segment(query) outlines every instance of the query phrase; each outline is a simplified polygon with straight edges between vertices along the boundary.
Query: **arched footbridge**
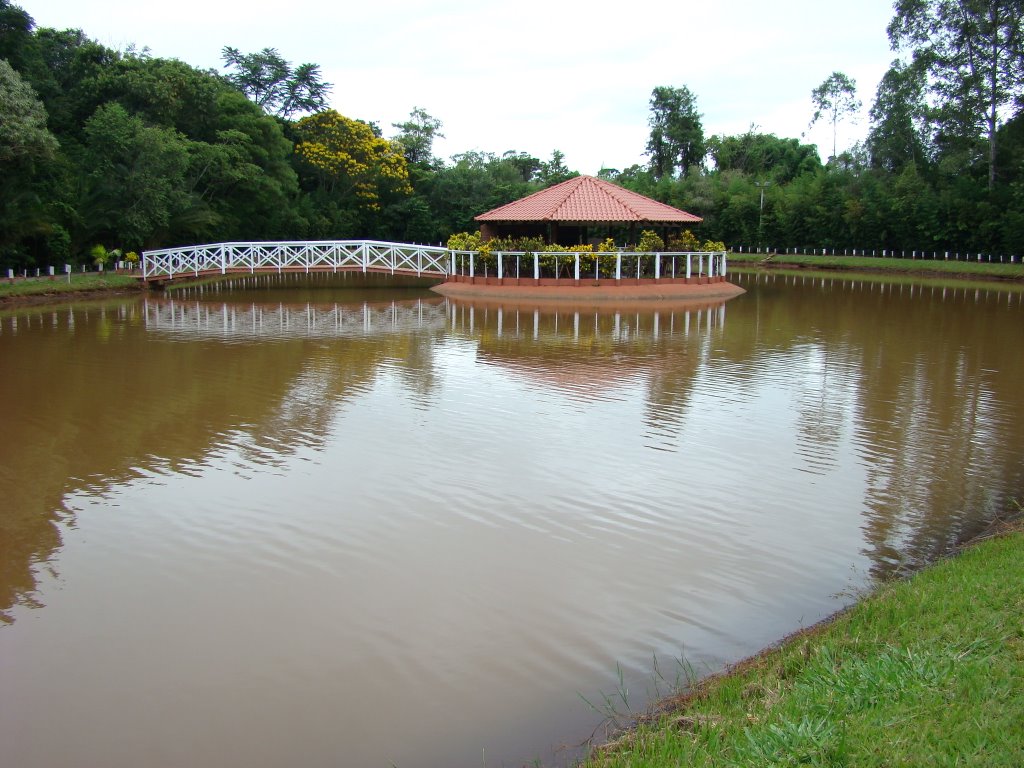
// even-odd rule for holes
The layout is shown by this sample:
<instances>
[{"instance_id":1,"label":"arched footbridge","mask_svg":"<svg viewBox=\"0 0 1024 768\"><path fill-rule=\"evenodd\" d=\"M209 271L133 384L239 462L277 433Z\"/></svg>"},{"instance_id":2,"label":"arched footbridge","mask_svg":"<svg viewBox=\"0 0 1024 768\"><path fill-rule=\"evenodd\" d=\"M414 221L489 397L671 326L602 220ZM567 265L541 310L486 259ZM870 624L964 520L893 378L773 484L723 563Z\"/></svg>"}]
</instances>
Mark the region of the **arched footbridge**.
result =
<instances>
[{"instance_id":1,"label":"arched footbridge","mask_svg":"<svg viewBox=\"0 0 1024 768\"><path fill-rule=\"evenodd\" d=\"M149 283L159 283L176 278L234 274L337 272L350 271L433 277L444 279L449 273L451 262L448 248L443 247L393 243L368 240L348 240L344 241L272 242L233 242L170 248L142 252L142 277Z\"/></svg>"}]
</instances>

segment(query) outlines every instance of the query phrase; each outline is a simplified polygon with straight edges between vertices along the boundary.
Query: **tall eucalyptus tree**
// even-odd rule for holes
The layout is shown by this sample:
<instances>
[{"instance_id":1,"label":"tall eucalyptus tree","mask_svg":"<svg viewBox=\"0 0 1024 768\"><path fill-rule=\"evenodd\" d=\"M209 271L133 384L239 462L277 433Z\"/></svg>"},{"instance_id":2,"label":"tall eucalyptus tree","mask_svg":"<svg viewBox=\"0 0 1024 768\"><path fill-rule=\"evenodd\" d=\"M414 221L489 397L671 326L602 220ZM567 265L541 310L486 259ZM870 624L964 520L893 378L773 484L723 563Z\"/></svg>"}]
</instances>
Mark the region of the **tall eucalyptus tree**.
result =
<instances>
[{"instance_id":1,"label":"tall eucalyptus tree","mask_svg":"<svg viewBox=\"0 0 1024 768\"><path fill-rule=\"evenodd\" d=\"M929 93L934 101L934 116L946 141L958 141L970 164L976 159L971 154L987 155L988 187L992 190L997 180L997 136L999 127L1020 107L1024 94L1024 0L896 0L894 16L887 29L893 50L911 52L911 65L926 73ZM982 152L972 152L976 145Z\"/></svg>"}]
</instances>

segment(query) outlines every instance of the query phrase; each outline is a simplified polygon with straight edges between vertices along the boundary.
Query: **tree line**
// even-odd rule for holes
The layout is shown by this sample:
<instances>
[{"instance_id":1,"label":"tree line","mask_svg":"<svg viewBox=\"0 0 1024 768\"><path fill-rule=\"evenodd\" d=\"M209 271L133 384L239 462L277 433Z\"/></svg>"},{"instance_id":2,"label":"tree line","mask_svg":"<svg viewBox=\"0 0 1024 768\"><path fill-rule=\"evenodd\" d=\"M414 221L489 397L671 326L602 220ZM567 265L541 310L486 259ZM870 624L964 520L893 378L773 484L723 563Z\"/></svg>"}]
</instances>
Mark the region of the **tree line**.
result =
<instances>
[{"instance_id":1,"label":"tree line","mask_svg":"<svg viewBox=\"0 0 1024 768\"><path fill-rule=\"evenodd\" d=\"M453 233L475 229L472 216L576 175L556 149L546 161L520 151L460 153L442 161L432 149L444 125L420 106L389 130L326 108L330 89L316 64L293 65L272 48L249 54L225 45L222 70L203 70L139 50L113 51L80 31L39 28L22 7L0 0L0 264L13 267L86 262L97 245L128 250L230 240L371 238L415 242L444 242ZM762 132L755 127L740 135L705 136L695 94L685 87L656 87L651 95L646 164L600 171L598 176L704 217L699 236L731 244L841 248L924 249L1019 253L1024 213L1024 61L1021 31L1022 3L1003 0L898 0L888 34L896 57L874 95L868 139L821 162L816 146ZM811 93L810 119L836 125L859 109L855 82L837 71Z\"/></svg>"}]
</instances>

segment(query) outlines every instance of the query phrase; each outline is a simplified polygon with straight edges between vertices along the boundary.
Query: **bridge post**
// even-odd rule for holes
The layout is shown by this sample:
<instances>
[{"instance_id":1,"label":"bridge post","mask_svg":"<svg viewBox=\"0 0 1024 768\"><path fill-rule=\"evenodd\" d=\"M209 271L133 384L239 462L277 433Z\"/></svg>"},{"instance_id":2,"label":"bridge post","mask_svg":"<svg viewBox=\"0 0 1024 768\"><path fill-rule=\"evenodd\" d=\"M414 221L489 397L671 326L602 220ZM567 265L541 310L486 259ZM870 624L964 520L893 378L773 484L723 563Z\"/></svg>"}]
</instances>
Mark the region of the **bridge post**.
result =
<instances>
[{"instance_id":1,"label":"bridge post","mask_svg":"<svg viewBox=\"0 0 1024 768\"><path fill-rule=\"evenodd\" d=\"M616 251L616 259L615 278L617 285L621 279L621 251Z\"/></svg>"},{"instance_id":2,"label":"bridge post","mask_svg":"<svg viewBox=\"0 0 1024 768\"><path fill-rule=\"evenodd\" d=\"M687 252L686 257L686 279L689 280L691 279L691 258L692 254Z\"/></svg>"},{"instance_id":3,"label":"bridge post","mask_svg":"<svg viewBox=\"0 0 1024 768\"><path fill-rule=\"evenodd\" d=\"M497 276L499 281L499 285L503 277L503 261L502 252L496 252L497 260Z\"/></svg>"},{"instance_id":4,"label":"bridge post","mask_svg":"<svg viewBox=\"0 0 1024 768\"><path fill-rule=\"evenodd\" d=\"M470 251L470 271L469 275L472 282L474 276L475 264L474 253Z\"/></svg>"},{"instance_id":5,"label":"bridge post","mask_svg":"<svg viewBox=\"0 0 1024 768\"><path fill-rule=\"evenodd\" d=\"M367 272L368 262L368 251L367 246L365 242L363 242L360 247L362 270L363 274Z\"/></svg>"},{"instance_id":6,"label":"bridge post","mask_svg":"<svg viewBox=\"0 0 1024 768\"><path fill-rule=\"evenodd\" d=\"M226 266L227 262L226 257L225 250L222 244L219 249L219 255L222 275L226 274ZM198 258L197 260L197 266L198 264Z\"/></svg>"},{"instance_id":7,"label":"bridge post","mask_svg":"<svg viewBox=\"0 0 1024 768\"><path fill-rule=\"evenodd\" d=\"M534 280L539 282L539 257L538 253L534 252L533 254Z\"/></svg>"},{"instance_id":8,"label":"bridge post","mask_svg":"<svg viewBox=\"0 0 1024 768\"><path fill-rule=\"evenodd\" d=\"M660 279L660 262L661 254L656 252L654 256L655 260L655 279L656 281Z\"/></svg>"}]
</instances>

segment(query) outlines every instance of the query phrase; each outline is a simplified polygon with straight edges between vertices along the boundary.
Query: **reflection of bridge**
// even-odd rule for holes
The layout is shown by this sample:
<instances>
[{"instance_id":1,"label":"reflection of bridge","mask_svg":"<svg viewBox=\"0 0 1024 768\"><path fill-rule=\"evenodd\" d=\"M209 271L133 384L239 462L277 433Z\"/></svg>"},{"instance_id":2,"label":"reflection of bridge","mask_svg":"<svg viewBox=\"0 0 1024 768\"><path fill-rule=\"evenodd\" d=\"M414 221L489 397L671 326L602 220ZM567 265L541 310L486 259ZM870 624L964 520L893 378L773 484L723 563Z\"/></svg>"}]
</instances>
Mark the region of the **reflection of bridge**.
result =
<instances>
[{"instance_id":1,"label":"reflection of bridge","mask_svg":"<svg viewBox=\"0 0 1024 768\"><path fill-rule=\"evenodd\" d=\"M151 283L158 283L178 277L195 277L231 274L337 272L352 271L445 278L451 266L447 248L363 240L348 241L270 242L243 242L210 244L146 251L142 255L142 278Z\"/></svg>"},{"instance_id":2,"label":"reflection of bridge","mask_svg":"<svg viewBox=\"0 0 1024 768\"><path fill-rule=\"evenodd\" d=\"M505 336L539 338L542 321L545 335L568 336L575 340L583 335L620 341L680 335L689 336L692 331L710 333L713 327L722 328L725 321L725 302L696 305L692 310L659 312L589 311L482 306L442 299L350 304L293 304L239 303L147 298L143 302L145 328L151 332L212 338L255 338L259 337L316 338L359 336L417 331L457 330L472 335L491 327L498 338Z\"/></svg>"},{"instance_id":3,"label":"reflection of bridge","mask_svg":"<svg viewBox=\"0 0 1024 768\"><path fill-rule=\"evenodd\" d=\"M148 331L202 337L232 338L275 337L304 338L343 337L387 333L402 333L417 330L444 330L447 314L445 300L378 303L314 305L254 304L247 305L198 301L154 300L147 299L144 303L145 326Z\"/></svg>"}]
</instances>

